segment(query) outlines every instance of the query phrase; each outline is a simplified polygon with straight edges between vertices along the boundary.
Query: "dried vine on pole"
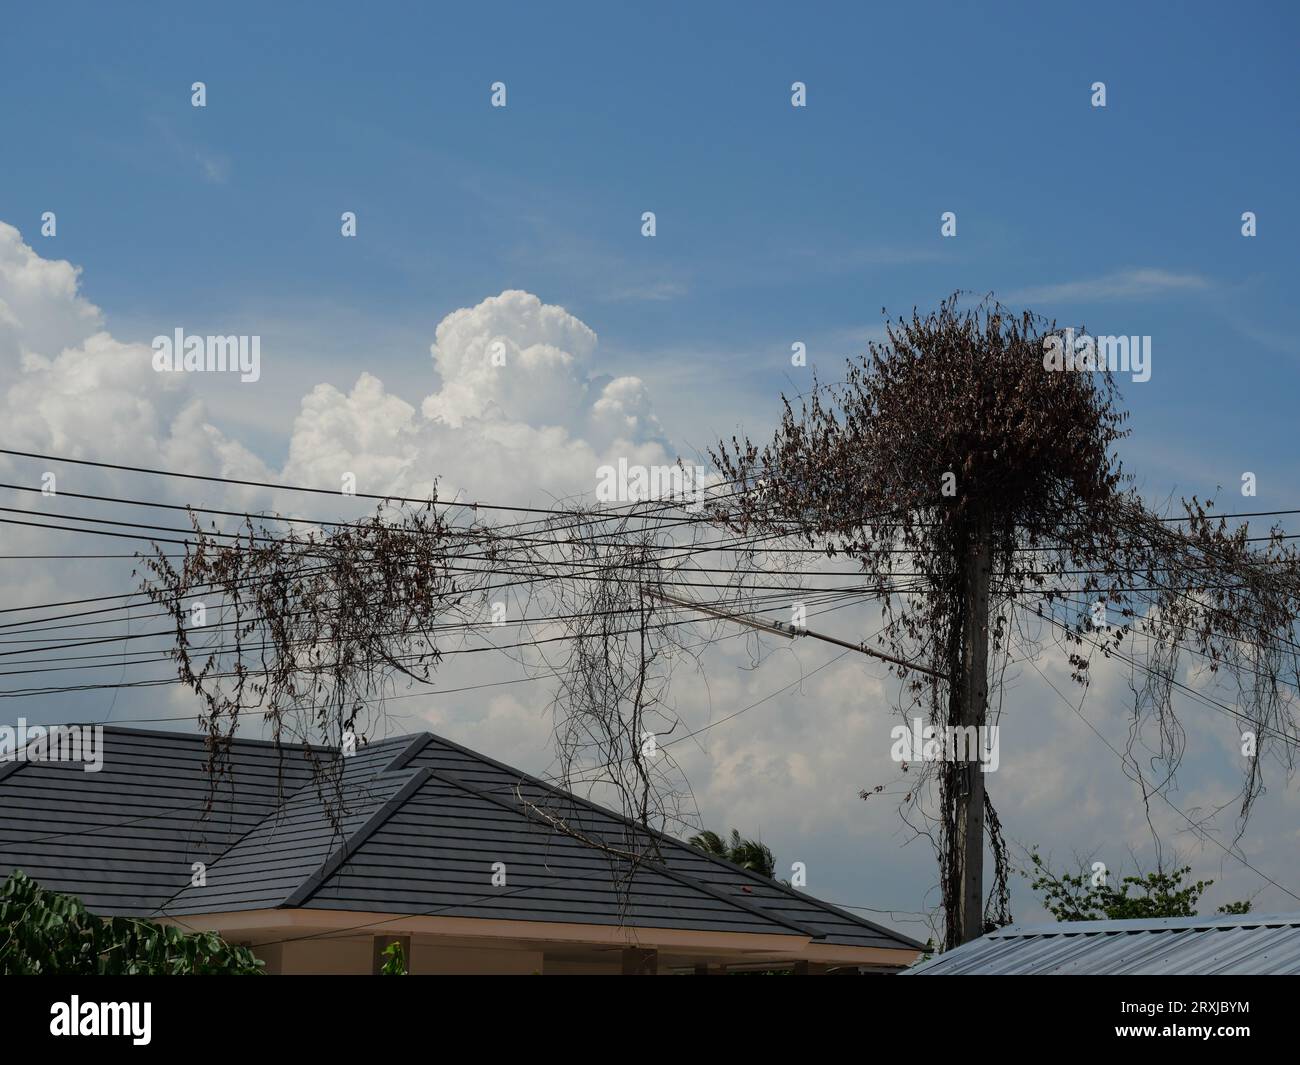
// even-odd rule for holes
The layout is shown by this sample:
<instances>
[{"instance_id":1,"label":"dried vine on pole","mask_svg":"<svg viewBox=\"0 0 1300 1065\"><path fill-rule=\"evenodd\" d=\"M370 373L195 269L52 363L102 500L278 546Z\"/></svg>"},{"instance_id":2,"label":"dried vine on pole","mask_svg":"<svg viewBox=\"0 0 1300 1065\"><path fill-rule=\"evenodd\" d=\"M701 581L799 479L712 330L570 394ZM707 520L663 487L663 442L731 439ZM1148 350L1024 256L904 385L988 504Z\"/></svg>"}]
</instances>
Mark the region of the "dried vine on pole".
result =
<instances>
[{"instance_id":1,"label":"dried vine on pole","mask_svg":"<svg viewBox=\"0 0 1300 1065\"><path fill-rule=\"evenodd\" d=\"M1060 629L1074 680L1086 686L1095 655L1120 658L1134 671L1131 746L1151 722L1166 787L1183 753L1174 703L1182 663L1190 652L1236 682L1240 718L1290 770L1296 735L1293 698L1300 687L1295 623L1300 602L1300 560L1276 530L1261 547L1192 499L1179 523L1153 512L1135 492L1115 452L1128 420L1109 372L1052 371L1044 362L1045 338L1060 334L1052 323L1030 313L1012 313L988 297L969 307L955 294L935 311L889 322L886 339L849 364L842 384L815 388L797 407L786 399L780 426L765 444L734 438L711 454L720 472L745 490L714 510L716 521L747 535L781 535L859 560L868 591L879 595L885 623L877 639L884 650L949 675L950 683L901 668L899 711L924 710L937 728L984 726L1008 655L1029 654L1036 639L1011 623L1011 607L1025 603ZM1008 860L995 810L974 764L945 761L920 766L922 780L937 784L936 833L923 830L936 844L949 947L1008 920ZM1240 807L1242 824L1262 786L1260 757L1249 762ZM994 886L983 907L978 905L985 832L986 819L994 861ZM913 785L908 802L919 803L930 789ZM896 577L908 577L909 591L897 591Z\"/></svg>"}]
</instances>

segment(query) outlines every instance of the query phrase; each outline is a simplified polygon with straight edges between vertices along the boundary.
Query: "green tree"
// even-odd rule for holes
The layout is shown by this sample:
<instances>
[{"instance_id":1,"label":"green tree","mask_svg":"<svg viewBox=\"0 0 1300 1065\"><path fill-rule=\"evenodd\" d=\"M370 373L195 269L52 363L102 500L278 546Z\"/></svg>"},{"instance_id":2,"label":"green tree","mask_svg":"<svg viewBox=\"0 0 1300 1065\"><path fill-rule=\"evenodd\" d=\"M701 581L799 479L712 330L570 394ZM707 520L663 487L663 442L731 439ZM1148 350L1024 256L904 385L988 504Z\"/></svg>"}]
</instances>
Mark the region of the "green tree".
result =
<instances>
[{"instance_id":1,"label":"green tree","mask_svg":"<svg viewBox=\"0 0 1300 1065\"><path fill-rule=\"evenodd\" d=\"M1075 921L1197 916L1197 903L1214 881L1184 881L1191 873L1191 866L1122 877L1118 887L1112 887L1106 877L1097 885L1089 872L1056 874L1034 849L1030 854L1031 869L1022 872L1049 911L1060 921ZM1219 908L1218 912L1224 914L1244 914L1250 912L1250 900L1238 900Z\"/></svg>"},{"instance_id":2,"label":"green tree","mask_svg":"<svg viewBox=\"0 0 1300 1065\"><path fill-rule=\"evenodd\" d=\"M11 874L0 889L0 975L136 975L261 974L263 963L246 948L230 945L213 932L186 934L175 928L142 919L115 917L102 918L92 913L75 897L46 890L18 869Z\"/></svg>"},{"instance_id":3,"label":"green tree","mask_svg":"<svg viewBox=\"0 0 1300 1065\"><path fill-rule=\"evenodd\" d=\"M732 829L729 842L713 831L707 830L689 838L689 844L748 870L759 873L770 879L775 879L775 858L771 849L760 841L742 839L737 829Z\"/></svg>"}]
</instances>

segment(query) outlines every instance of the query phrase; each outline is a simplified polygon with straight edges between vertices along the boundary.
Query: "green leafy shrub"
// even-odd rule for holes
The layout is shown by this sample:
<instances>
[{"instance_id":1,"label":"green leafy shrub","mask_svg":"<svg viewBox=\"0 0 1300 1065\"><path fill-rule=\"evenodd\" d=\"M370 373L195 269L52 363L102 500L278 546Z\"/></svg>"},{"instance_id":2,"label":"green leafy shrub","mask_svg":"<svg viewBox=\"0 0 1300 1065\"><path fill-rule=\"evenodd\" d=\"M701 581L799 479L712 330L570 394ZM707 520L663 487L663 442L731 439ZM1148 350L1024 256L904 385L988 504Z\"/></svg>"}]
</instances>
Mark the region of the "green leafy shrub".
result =
<instances>
[{"instance_id":1,"label":"green leafy shrub","mask_svg":"<svg viewBox=\"0 0 1300 1065\"><path fill-rule=\"evenodd\" d=\"M382 955L385 959L380 971L381 975L408 975L403 948L400 942L394 941L382 950Z\"/></svg>"},{"instance_id":2,"label":"green leafy shrub","mask_svg":"<svg viewBox=\"0 0 1300 1065\"><path fill-rule=\"evenodd\" d=\"M147 920L121 917L102 918L88 911L77 898L44 889L20 870L15 870L0 888L0 975L187 975L210 974L243 975L262 973L262 962L247 948L229 945L215 933L188 933Z\"/></svg>"},{"instance_id":3,"label":"green leafy shrub","mask_svg":"<svg viewBox=\"0 0 1300 1065\"><path fill-rule=\"evenodd\" d=\"M1096 884L1088 874L1055 873L1034 849L1029 854L1031 869L1021 874L1031 880L1031 888L1042 897L1042 904L1060 921L1077 921L1196 916L1199 899L1214 881L1185 881L1191 872L1190 866L1176 868L1169 872L1156 872L1123 877L1118 888L1112 887L1104 880ZM1245 914L1250 911L1250 901L1239 900L1220 907L1218 913Z\"/></svg>"}]
</instances>

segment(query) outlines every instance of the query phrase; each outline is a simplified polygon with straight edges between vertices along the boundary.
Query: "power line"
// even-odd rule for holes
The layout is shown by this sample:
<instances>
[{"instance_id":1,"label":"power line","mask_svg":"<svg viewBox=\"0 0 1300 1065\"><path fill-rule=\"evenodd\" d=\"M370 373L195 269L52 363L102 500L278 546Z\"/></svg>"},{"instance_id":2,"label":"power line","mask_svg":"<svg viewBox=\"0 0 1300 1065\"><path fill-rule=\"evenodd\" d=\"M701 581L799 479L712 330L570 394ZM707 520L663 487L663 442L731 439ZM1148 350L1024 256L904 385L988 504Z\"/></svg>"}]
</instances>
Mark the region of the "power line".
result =
<instances>
[{"instance_id":1,"label":"power line","mask_svg":"<svg viewBox=\"0 0 1300 1065\"><path fill-rule=\"evenodd\" d=\"M450 694L507 684L526 683L573 674L576 670L558 671L545 665L546 673L503 681L490 682L451 689L422 689L404 694L385 696L379 699L358 699L353 701L365 706L374 706L411 698L424 698L431 695ZM146 723L170 721L194 721L200 716L197 710L190 714L151 718L115 719L113 724ZM744 632L733 632L727 634L697 641L682 647L687 651L743 637ZM852 603L839 603L820 610L810 611L811 616L819 616L843 609ZM719 721L705 726L696 732L702 732L714 727ZM808 677L821 670L821 666L804 675ZM744 709L750 709L768 700L766 698ZM85 722L65 722L61 724L82 724ZM774 694L779 694L792 685L787 686ZM676 739L663 745L670 746ZM697 733L688 733L683 739ZM745 711L730 715L728 719Z\"/></svg>"},{"instance_id":2,"label":"power line","mask_svg":"<svg viewBox=\"0 0 1300 1065\"><path fill-rule=\"evenodd\" d=\"M1215 710L1223 713L1260 731L1273 734L1276 739L1292 746L1297 746L1297 740L1274 728L1254 721L1247 715L1196 690L1172 677L1158 672L1135 658L1124 654L1117 649L1104 646L1078 632L1072 627L1047 614L1034 614L1039 618L1088 643L1108 657L1112 657L1184 692L1190 697ZM1151 636L1159 642L1166 642L1157 637Z\"/></svg>"},{"instance_id":3,"label":"power line","mask_svg":"<svg viewBox=\"0 0 1300 1065\"><path fill-rule=\"evenodd\" d=\"M36 459L51 463L64 463L165 477L231 485L338 497L345 494L338 490L191 473L51 455L47 454L0 448L0 454ZM346 493L347 497L387 502L397 502L428 506L438 505L443 507L544 515L548 517L573 516L573 512L557 508L542 508L474 502L444 502L429 498L407 497L396 494Z\"/></svg>"},{"instance_id":4,"label":"power line","mask_svg":"<svg viewBox=\"0 0 1300 1065\"><path fill-rule=\"evenodd\" d=\"M720 619L744 625L761 631L765 631L789 638L807 637L839 646L880 659L900 667L919 672L945 680L949 679L947 675L915 662L908 661L867 647L863 644L851 642L800 627L778 622L771 623L719 611L706 605L675 598L648 589L644 594L651 598L658 599Z\"/></svg>"},{"instance_id":5,"label":"power line","mask_svg":"<svg viewBox=\"0 0 1300 1065\"><path fill-rule=\"evenodd\" d=\"M619 617L633 612L628 608L614 608L602 611L525 617L511 620L464 621L437 623L408 633L404 630L376 635L380 637L408 637L415 639L446 633L463 632L467 635L492 628L544 625L594 617ZM172 652L163 648L101 655L68 656L16 660L5 665L34 665L49 667L65 663L109 659L105 667L120 666L127 655L169 657ZM50 650L72 649L88 644L123 642L128 639L142 639L174 635L174 629L161 632L127 634L6 652L2 654L15 655ZM275 644L244 642L238 645L212 646L194 646L193 651L204 658L236 651L248 652L272 648ZM251 623L272 620L263 615L253 615L216 622L195 630L210 634L229 628L240 628ZM799 603L809 604L845 599L864 602L867 597L855 590L848 589L835 594L802 598ZM789 592L774 590L761 596L750 596L743 599L752 605L784 598ZM314 644L324 641L342 641L345 637L305 637L300 642ZM0 677L17 672L40 672L40 670L0 671ZM307 616L311 611L298 611L289 616Z\"/></svg>"},{"instance_id":6,"label":"power line","mask_svg":"<svg viewBox=\"0 0 1300 1065\"><path fill-rule=\"evenodd\" d=\"M1231 848L1226 847L1211 835L1168 798L1163 789L1158 789L1154 792L1167 805L1190 825L1200 838L1211 843L1255 874L1293 899L1300 902L1300 896L1291 891L1254 866L1244 857ZM1031 664L1043 679L1106 747L1125 765L1125 758L1085 716L1056 687L1032 659L1024 659Z\"/></svg>"},{"instance_id":7,"label":"power line","mask_svg":"<svg viewBox=\"0 0 1300 1065\"><path fill-rule=\"evenodd\" d=\"M495 650L509 650L568 642L582 638L571 634L532 639L508 644L431 650L425 653L395 655L389 660L396 663L436 660L456 655L477 654ZM26 697L76 691L163 686L182 683L180 677L147 679L111 684L97 684L75 685L58 688L0 689L0 698ZM673 621L666 621L656 624L655 629L667 629L699 623L694 617ZM624 629L614 629L602 634L608 636L628 635L641 631L639 625ZM206 674L206 679L227 679L241 674L237 672ZM114 642L130 637L117 637L92 642ZM323 641L305 639L294 643L318 643ZM246 646L245 650L257 650L260 645ZM199 649L201 657L208 657L209 652ZM217 649L211 653L219 655L227 652ZM310 672L305 666L303 671Z\"/></svg>"}]
</instances>

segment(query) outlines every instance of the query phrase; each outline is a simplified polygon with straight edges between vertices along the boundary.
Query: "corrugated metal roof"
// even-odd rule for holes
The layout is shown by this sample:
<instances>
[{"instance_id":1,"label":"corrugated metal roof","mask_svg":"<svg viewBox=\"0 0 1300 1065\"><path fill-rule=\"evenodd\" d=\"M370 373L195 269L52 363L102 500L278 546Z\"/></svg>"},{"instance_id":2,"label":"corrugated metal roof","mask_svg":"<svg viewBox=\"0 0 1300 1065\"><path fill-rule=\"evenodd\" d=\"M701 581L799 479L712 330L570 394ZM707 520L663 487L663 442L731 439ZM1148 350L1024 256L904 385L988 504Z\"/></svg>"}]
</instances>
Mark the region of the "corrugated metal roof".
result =
<instances>
[{"instance_id":1,"label":"corrugated metal roof","mask_svg":"<svg viewBox=\"0 0 1300 1065\"><path fill-rule=\"evenodd\" d=\"M1001 929L904 971L906 975L1193 975L1300 974L1300 914L1274 915L1216 915L1204 917L1068 922L1037 926L1015 925Z\"/></svg>"},{"instance_id":2,"label":"corrugated metal roof","mask_svg":"<svg viewBox=\"0 0 1300 1065\"><path fill-rule=\"evenodd\" d=\"M209 793L202 736L109 727L104 728L105 754L103 770L86 774L77 763L11 762L0 771L0 878L19 867L50 889L77 894L98 913L161 916L289 907L659 927L809 936L819 943L917 950L921 945L876 924L656 833L661 861L641 862L627 887L618 885L627 872L608 852L554 828L546 815L557 815L580 836L618 848L649 842L645 832L619 815L428 732L370 744L341 762L331 820L311 778L311 759L338 759L335 752L235 739L210 815L203 812ZM495 861L507 864L507 888L493 890L488 873ZM192 885L192 862L204 862L206 882Z\"/></svg>"}]
</instances>

